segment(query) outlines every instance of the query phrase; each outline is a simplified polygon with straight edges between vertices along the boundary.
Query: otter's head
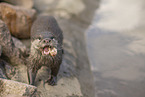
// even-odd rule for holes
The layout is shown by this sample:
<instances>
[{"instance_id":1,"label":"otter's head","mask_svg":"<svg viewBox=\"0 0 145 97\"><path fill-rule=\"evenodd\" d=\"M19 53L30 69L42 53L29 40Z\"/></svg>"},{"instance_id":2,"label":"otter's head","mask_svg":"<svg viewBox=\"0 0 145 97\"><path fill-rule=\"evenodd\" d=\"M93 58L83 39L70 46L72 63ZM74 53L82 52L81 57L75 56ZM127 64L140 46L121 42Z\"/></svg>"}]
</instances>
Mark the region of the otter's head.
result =
<instances>
[{"instance_id":1,"label":"otter's head","mask_svg":"<svg viewBox=\"0 0 145 97\"><path fill-rule=\"evenodd\" d=\"M31 47L39 52L39 54L42 54L44 56L56 56L57 52L57 46L58 42L55 36L50 33L42 33L34 37L31 38L33 38L31 42L32 46Z\"/></svg>"}]
</instances>

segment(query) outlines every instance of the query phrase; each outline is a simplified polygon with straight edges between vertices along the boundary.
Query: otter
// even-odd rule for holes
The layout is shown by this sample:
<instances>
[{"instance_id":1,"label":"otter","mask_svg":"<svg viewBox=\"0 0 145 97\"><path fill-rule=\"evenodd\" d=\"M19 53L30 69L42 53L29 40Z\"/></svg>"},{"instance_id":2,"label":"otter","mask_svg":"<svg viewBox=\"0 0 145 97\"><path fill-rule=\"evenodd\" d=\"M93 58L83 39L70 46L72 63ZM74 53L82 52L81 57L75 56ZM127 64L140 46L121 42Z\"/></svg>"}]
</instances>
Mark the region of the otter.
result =
<instances>
[{"instance_id":1,"label":"otter","mask_svg":"<svg viewBox=\"0 0 145 97\"><path fill-rule=\"evenodd\" d=\"M37 72L42 66L46 66L50 68L51 72L51 77L45 82L48 82L49 85L56 85L57 80L57 76L60 66L61 62L62 64L63 47L62 49L63 39L63 33L58 24L56 20L53 16L42 15L38 17L34 22L31 29L31 42L30 55L28 58L28 74L29 84L34 85Z\"/></svg>"}]
</instances>

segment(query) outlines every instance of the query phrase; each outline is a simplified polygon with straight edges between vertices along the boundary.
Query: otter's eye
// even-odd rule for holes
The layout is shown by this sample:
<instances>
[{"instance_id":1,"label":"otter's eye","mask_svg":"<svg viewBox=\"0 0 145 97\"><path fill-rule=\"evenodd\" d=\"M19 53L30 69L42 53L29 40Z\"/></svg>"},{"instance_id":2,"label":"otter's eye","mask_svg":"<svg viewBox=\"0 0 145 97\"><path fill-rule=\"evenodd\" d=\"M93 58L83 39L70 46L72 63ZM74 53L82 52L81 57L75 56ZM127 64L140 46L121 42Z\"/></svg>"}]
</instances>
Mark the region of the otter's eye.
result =
<instances>
[{"instance_id":1,"label":"otter's eye","mask_svg":"<svg viewBox=\"0 0 145 97\"><path fill-rule=\"evenodd\" d=\"M50 39L54 39L54 37L50 37Z\"/></svg>"},{"instance_id":2,"label":"otter's eye","mask_svg":"<svg viewBox=\"0 0 145 97\"><path fill-rule=\"evenodd\" d=\"M39 40L41 40L41 37L38 37Z\"/></svg>"}]
</instances>

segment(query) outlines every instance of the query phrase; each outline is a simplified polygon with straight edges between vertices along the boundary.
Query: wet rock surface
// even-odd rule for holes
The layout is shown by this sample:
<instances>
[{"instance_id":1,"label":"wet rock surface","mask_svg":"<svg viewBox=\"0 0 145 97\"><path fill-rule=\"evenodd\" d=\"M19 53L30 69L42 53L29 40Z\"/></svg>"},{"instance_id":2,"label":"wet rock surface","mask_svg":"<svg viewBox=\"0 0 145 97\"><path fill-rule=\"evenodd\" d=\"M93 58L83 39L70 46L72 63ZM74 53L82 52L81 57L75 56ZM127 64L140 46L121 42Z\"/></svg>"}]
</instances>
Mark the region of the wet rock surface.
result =
<instances>
[{"instance_id":1,"label":"wet rock surface","mask_svg":"<svg viewBox=\"0 0 145 97\"><path fill-rule=\"evenodd\" d=\"M30 32L31 26L34 20L36 15L36 11L33 9L27 9L23 7L18 6L14 6L7 3L0 3L0 16L2 20L6 23L12 35L18 38L29 38L30 36Z\"/></svg>"}]
</instances>

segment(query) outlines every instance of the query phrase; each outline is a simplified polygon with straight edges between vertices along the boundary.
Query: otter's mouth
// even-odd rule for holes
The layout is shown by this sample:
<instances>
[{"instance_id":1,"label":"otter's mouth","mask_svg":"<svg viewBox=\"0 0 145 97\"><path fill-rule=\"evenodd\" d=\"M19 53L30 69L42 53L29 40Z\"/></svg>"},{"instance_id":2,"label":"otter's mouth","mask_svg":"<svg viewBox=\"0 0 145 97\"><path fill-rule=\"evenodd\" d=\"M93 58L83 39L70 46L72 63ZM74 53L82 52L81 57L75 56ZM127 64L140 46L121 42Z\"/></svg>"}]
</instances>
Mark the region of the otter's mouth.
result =
<instances>
[{"instance_id":1,"label":"otter's mouth","mask_svg":"<svg viewBox=\"0 0 145 97\"><path fill-rule=\"evenodd\" d=\"M47 55L55 56L57 53L57 49L55 47L49 46L45 46L43 49L42 54Z\"/></svg>"}]
</instances>

